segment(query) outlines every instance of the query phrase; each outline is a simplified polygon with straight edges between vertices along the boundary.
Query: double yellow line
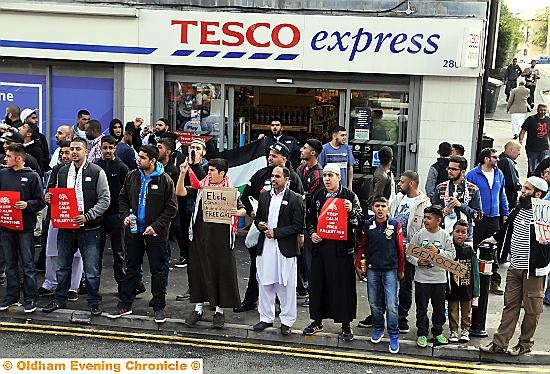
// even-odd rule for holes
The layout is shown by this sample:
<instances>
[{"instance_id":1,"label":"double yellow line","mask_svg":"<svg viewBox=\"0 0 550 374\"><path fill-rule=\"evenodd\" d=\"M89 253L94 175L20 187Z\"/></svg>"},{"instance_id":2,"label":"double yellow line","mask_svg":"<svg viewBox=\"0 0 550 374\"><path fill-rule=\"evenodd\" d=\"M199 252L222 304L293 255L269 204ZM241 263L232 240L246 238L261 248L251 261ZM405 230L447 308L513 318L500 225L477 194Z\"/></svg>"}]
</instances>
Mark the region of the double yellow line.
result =
<instances>
[{"instance_id":1,"label":"double yellow line","mask_svg":"<svg viewBox=\"0 0 550 374\"><path fill-rule=\"evenodd\" d=\"M206 339L167 335L157 335L141 333L71 327L21 323L0 322L0 331L47 334L61 336L80 337L124 341L139 342L225 350L241 352L269 354L352 363L391 366L455 373L489 373L493 372L508 373L548 373L548 369L540 367L501 366L470 363L463 363L411 358L400 355L393 356L315 349L291 346L281 346L210 339Z\"/></svg>"}]
</instances>

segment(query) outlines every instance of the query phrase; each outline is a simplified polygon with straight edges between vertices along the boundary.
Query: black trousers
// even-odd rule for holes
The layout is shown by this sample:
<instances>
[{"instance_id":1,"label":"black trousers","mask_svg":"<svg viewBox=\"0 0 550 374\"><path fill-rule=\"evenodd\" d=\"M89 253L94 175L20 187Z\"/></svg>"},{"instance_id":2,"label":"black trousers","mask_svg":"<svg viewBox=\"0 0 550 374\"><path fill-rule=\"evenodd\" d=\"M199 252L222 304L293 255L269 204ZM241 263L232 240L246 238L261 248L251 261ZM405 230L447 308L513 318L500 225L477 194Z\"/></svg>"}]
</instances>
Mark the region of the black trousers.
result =
<instances>
[{"instance_id":1,"label":"black trousers","mask_svg":"<svg viewBox=\"0 0 550 374\"><path fill-rule=\"evenodd\" d=\"M412 305L413 293L413 283L415 271L415 266L405 260L404 278L399 282L398 301L398 314L400 320L407 320L410 309Z\"/></svg>"},{"instance_id":2,"label":"black trousers","mask_svg":"<svg viewBox=\"0 0 550 374\"><path fill-rule=\"evenodd\" d=\"M103 217L103 221L101 225L100 236L100 259L99 266L100 264L99 272L101 275L102 269L103 255L106 242L106 236L109 234L113 257L113 268L115 281L118 283L122 282L125 277L125 254L123 242L124 232L125 228L122 220L118 214L116 215L108 215Z\"/></svg>"},{"instance_id":3,"label":"black trousers","mask_svg":"<svg viewBox=\"0 0 550 374\"><path fill-rule=\"evenodd\" d=\"M123 281L119 298L118 307L132 308L131 307L136 295L136 289L140 282L142 264L145 252L147 254L151 275L151 290L153 298L153 305L154 310L160 310L164 308L166 304L165 302L166 288L168 273L167 273L169 258L168 246L166 245L166 241L154 242L148 242L147 244L141 234L133 234L128 236L127 269L126 277Z\"/></svg>"},{"instance_id":4,"label":"black trousers","mask_svg":"<svg viewBox=\"0 0 550 374\"><path fill-rule=\"evenodd\" d=\"M257 271L256 263L257 253L257 246L252 246L254 247L248 248L250 259L249 279L243 302L254 303L258 302L259 295L259 291L258 282L256 277Z\"/></svg>"},{"instance_id":5,"label":"black trousers","mask_svg":"<svg viewBox=\"0 0 550 374\"><path fill-rule=\"evenodd\" d=\"M433 337L440 335L443 331L443 327L446 321L445 312L446 283L434 284L423 283L415 282L416 323L417 329L417 336L428 336L429 326L429 321L427 313L429 303L431 302L432 308L432 328L431 330Z\"/></svg>"},{"instance_id":6,"label":"black trousers","mask_svg":"<svg viewBox=\"0 0 550 374\"><path fill-rule=\"evenodd\" d=\"M536 85L531 85L527 86L528 85L524 86L530 90L530 95L527 101L529 105L533 105L534 104L534 100L535 96Z\"/></svg>"},{"instance_id":7,"label":"black trousers","mask_svg":"<svg viewBox=\"0 0 550 374\"><path fill-rule=\"evenodd\" d=\"M484 216L481 220L477 222L474 228L473 237L473 242L474 248L477 252L477 248L481 242L483 240L490 237L500 229L500 217L486 217ZM501 277L498 271L499 267L498 260L499 254L495 252L495 256L493 260L491 280L491 283L499 285L501 284Z\"/></svg>"}]
</instances>

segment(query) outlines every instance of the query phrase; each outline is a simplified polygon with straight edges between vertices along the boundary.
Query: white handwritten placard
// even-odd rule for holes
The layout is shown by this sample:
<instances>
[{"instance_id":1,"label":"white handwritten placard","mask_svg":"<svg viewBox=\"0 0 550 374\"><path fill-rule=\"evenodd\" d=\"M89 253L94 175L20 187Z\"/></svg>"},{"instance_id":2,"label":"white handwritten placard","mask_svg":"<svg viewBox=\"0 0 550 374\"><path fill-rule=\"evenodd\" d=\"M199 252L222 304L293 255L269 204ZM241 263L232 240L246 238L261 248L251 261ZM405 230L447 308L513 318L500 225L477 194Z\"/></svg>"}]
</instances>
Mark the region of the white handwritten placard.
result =
<instances>
[{"instance_id":1,"label":"white handwritten placard","mask_svg":"<svg viewBox=\"0 0 550 374\"><path fill-rule=\"evenodd\" d=\"M550 243L550 201L534 198L532 198L532 206L536 239L539 241L543 240Z\"/></svg>"},{"instance_id":2,"label":"white handwritten placard","mask_svg":"<svg viewBox=\"0 0 550 374\"><path fill-rule=\"evenodd\" d=\"M237 208L237 191L235 188L215 187L204 187L202 194L202 200L203 218L204 222L217 223L231 224L231 210Z\"/></svg>"}]
</instances>

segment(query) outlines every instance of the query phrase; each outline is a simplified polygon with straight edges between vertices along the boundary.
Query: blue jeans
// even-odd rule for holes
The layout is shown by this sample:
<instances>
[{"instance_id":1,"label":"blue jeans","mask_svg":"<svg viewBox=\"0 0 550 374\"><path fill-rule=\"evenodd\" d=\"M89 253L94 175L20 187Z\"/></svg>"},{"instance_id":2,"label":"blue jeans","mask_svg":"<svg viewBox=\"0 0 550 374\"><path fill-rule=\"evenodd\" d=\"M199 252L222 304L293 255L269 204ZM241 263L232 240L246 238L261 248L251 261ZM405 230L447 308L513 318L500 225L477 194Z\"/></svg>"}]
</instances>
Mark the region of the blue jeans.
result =
<instances>
[{"instance_id":1,"label":"blue jeans","mask_svg":"<svg viewBox=\"0 0 550 374\"><path fill-rule=\"evenodd\" d=\"M380 271L372 269L367 269L367 286L368 298L373 318L373 324L375 329L384 330L384 313L383 300L385 300L386 308L387 328L390 335L399 335L398 320L398 285L397 270Z\"/></svg>"},{"instance_id":2,"label":"blue jeans","mask_svg":"<svg viewBox=\"0 0 550 374\"><path fill-rule=\"evenodd\" d=\"M549 156L550 156L550 150L544 150L542 151L527 151L528 165L528 171L529 175L533 173L535 169L542 160Z\"/></svg>"},{"instance_id":3,"label":"blue jeans","mask_svg":"<svg viewBox=\"0 0 550 374\"><path fill-rule=\"evenodd\" d=\"M38 298L36 271L34 261L34 250L33 231L21 231L1 230L2 247L4 252L6 280L7 282L5 300L17 302L20 297L20 284L19 263L21 263L23 272L23 294L25 302L34 301Z\"/></svg>"},{"instance_id":4,"label":"blue jeans","mask_svg":"<svg viewBox=\"0 0 550 374\"><path fill-rule=\"evenodd\" d=\"M91 230L77 230L59 229L57 240L58 252L58 269L56 273L58 284L55 293L55 300L61 305L65 305L67 301L67 294L70 288L73 257L79 248L82 257L87 291L88 295L87 301L89 306L98 305L102 299L99 293L100 281L100 234L99 229Z\"/></svg>"}]
</instances>

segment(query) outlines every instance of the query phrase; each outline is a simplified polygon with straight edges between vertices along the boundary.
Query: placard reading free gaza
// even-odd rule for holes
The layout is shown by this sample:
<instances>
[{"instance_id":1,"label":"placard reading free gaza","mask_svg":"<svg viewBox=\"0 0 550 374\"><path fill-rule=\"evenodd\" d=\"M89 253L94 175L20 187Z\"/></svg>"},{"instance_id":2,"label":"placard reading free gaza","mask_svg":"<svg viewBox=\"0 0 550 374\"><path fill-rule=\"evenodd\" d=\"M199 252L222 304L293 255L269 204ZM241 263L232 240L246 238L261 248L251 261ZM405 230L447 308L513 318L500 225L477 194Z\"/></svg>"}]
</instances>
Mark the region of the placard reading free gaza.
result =
<instances>
[{"instance_id":1,"label":"placard reading free gaza","mask_svg":"<svg viewBox=\"0 0 550 374\"><path fill-rule=\"evenodd\" d=\"M204 222L217 223L231 224L232 217L231 216L231 210L237 208L237 189L229 187L230 188L222 187L204 187L202 194L202 200L203 218Z\"/></svg>"}]
</instances>

